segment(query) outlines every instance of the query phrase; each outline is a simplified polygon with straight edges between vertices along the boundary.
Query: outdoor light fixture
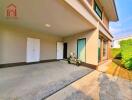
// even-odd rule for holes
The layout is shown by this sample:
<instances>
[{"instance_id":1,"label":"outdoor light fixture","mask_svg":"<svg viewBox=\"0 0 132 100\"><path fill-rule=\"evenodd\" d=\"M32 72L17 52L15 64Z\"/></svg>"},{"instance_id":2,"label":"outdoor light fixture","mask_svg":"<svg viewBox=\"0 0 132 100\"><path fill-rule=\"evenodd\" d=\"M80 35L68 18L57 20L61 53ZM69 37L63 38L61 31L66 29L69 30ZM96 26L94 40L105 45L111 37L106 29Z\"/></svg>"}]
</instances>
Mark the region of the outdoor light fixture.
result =
<instances>
[{"instance_id":1,"label":"outdoor light fixture","mask_svg":"<svg viewBox=\"0 0 132 100\"><path fill-rule=\"evenodd\" d=\"M46 27L48 28L52 26L49 24L45 24L45 28Z\"/></svg>"}]
</instances>

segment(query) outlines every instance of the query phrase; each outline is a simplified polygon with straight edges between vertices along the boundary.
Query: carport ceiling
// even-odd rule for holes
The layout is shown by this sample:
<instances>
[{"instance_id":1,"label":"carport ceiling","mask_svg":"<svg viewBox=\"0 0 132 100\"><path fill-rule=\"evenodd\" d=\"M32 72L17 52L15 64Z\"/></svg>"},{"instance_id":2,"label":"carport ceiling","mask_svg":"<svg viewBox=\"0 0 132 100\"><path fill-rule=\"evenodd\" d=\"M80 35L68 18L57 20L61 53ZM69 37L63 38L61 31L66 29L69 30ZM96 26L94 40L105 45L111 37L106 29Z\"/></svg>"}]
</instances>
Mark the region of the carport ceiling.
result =
<instances>
[{"instance_id":1,"label":"carport ceiling","mask_svg":"<svg viewBox=\"0 0 132 100\"><path fill-rule=\"evenodd\" d=\"M66 36L70 35L84 31L94 28L90 23L81 16L75 11L71 8L62 0L0 0L1 8L2 8L0 12L1 16L0 15L0 20L6 23L8 23L23 26L29 28L38 30L43 32L62 36ZM6 8L7 6L11 4L11 3L15 4L17 8L17 19L13 19L7 18L5 14ZM48 24L52 26L50 27L47 25L49 27L45 27L45 23L46 24Z\"/></svg>"}]
</instances>

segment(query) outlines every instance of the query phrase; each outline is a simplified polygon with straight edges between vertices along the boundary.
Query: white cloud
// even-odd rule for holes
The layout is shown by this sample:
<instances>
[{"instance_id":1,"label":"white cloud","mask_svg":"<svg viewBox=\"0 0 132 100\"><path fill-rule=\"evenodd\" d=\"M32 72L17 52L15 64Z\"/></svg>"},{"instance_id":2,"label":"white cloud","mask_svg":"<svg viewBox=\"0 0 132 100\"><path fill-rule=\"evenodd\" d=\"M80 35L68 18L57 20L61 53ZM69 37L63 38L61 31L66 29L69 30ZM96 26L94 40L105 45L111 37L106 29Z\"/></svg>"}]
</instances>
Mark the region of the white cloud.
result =
<instances>
[{"instance_id":1,"label":"white cloud","mask_svg":"<svg viewBox=\"0 0 132 100\"><path fill-rule=\"evenodd\" d=\"M120 21L120 20L113 25L117 28L120 28L129 22L131 22L132 20L132 16L128 17ZM113 23L113 22L112 21L112 23Z\"/></svg>"},{"instance_id":2,"label":"white cloud","mask_svg":"<svg viewBox=\"0 0 132 100\"><path fill-rule=\"evenodd\" d=\"M132 26L129 26L132 24L129 22L132 22L132 16L128 17L118 22L114 23L113 22L110 26L110 32L113 34L114 38L126 37L127 36L132 36Z\"/></svg>"},{"instance_id":3,"label":"white cloud","mask_svg":"<svg viewBox=\"0 0 132 100\"><path fill-rule=\"evenodd\" d=\"M117 33L123 30L120 28L116 28L110 27L110 32L113 33Z\"/></svg>"},{"instance_id":4,"label":"white cloud","mask_svg":"<svg viewBox=\"0 0 132 100\"><path fill-rule=\"evenodd\" d=\"M122 28L124 27L120 28L116 28L110 27L110 32L114 34L117 33L129 33L127 32L131 33L132 31L132 27L130 27Z\"/></svg>"}]
</instances>

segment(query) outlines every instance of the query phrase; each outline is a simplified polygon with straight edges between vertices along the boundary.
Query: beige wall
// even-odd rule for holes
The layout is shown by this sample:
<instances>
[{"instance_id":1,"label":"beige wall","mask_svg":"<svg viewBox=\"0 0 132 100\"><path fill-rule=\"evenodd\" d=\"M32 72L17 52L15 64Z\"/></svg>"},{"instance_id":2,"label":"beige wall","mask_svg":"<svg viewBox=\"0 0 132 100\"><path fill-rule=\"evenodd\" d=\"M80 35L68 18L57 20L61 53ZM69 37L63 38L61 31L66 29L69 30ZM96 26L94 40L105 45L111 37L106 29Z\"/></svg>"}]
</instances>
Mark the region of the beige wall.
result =
<instances>
[{"instance_id":1,"label":"beige wall","mask_svg":"<svg viewBox=\"0 0 132 100\"><path fill-rule=\"evenodd\" d=\"M93 0L87 0L92 7L93 5Z\"/></svg>"},{"instance_id":2,"label":"beige wall","mask_svg":"<svg viewBox=\"0 0 132 100\"><path fill-rule=\"evenodd\" d=\"M95 30L92 30L88 32L81 33L65 38L64 37L64 41L68 43L68 57L70 53L73 52L76 54L77 57L77 40L82 38L86 38L86 63L97 65L98 65L98 40L99 34L98 29L93 29Z\"/></svg>"},{"instance_id":3,"label":"beige wall","mask_svg":"<svg viewBox=\"0 0 132 100\"><path fill-rule=\"evenodd\" d=\"M44 33L33 31L23 28L15 27L4 25L0 25L0 64L8 63L25 62L26 60L27 37L36 38L40 39L41 45L41 49L40 47L41 53L40 58L41 60L52 59L56 59L56 42L59 41L63 41L68 43L68 57L71 51L76 53L77 49L77 39L84 38L86 38L86 63L95 64L93 65L98 65L98 42L99 32L98 28L95 29L87 32L76 34L72 36L61 39L63 38L56 36Z\"/></svg>"},{"instance_id":4,"label":"beige wall","mask_svg":"<svg viewBox=\"0 0 132 100\"><path fill-rule=\"evenodd\" d=\"M103 22L106 26L109 30L109 22L108 18L104 12L103 14Z\"/></svg>"},{"instance_id":5,"label":"beige wall","mask_svg":"<svg viewBox=\"0 0 132 100\"><path fill-rule=\"evenodd\" d=\"M107 16L106 17L106 13L101 5L102 4L98 1L100 0L95 0L98 5L100 8L102 12L102 22L107 26L105 27L109 28L109 20ZM93 1L94 3L94 0Z\"/></svg>"},{"instance_id":6,"label":"beige wall","mask_svg":"<svg viewBox=\"0 0 132 100\"><path fill-rule=\"evenodd\" d=\"M2 61L2 53L3 49L2 51L3 46L3 42L2 44L3 40L3 35L4 34L0 33L0 64Z\"/></svg>"},{"instance_id":7,"label":"beige wall","mask_svg":"<svg viewBox=\"0 0 132 100\"><path fill-rule=\"evenodd\" d=\"M58 41L62 41L61 37L51 35L39 32L32 31L27 29L15 27L4 25L0 25L0 38L1 36L0 43L0 64L8 63L25 62L26 60L27 37L37 38L40 39L41 49L40 47L41 52L40 56L40 60L52 59L56 59L56 42Z\"/></svg>"},{"instance_id":8,"label":"beige wall","mask_svg":"<svg viewBox=\"0 0 132 100\"><path fill-rule=\"evenodd\" d=\"M99 7L102 12L102 22L107 26L105 27L109 28L109 20L107 16L106 17L106 13L105 13L103 8L99 0L95 0ZM93 4L90 6L94 7L94 0L87 0L91 3L89 4ZM93 9L94 9L94 8L93 7Z\"/></svg>"}]
</instances>

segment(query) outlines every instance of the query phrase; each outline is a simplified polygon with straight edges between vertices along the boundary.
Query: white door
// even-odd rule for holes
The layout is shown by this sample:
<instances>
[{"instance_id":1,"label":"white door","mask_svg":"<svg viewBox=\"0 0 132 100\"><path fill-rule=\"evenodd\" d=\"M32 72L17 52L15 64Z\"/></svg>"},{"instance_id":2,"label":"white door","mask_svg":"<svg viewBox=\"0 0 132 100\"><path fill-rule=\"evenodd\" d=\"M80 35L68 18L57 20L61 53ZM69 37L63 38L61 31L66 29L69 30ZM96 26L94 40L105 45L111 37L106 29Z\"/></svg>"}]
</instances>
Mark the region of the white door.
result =
<instances>
[{"instance_id":1,"label":"white door","mask_svg":"<svg viewBox=\"0 0 132 100\"><path fill-rule=\"evenodd\" d=\"M34 45L33 47L34 39L32 38L27 38L27 62L33 62L33 57L34 59L33 55L33 51Z\"/></svg>"},{"instance_id":2,"label":"white door","mask_svg":"<svg viewBox=\"0 0 132 100\"><path fill-rule=\"evenodd\" d=\"M40 61L40 39L34 39L34 55L33 53L34 57L34 61Z\"/></svg>"},{"instance_id":3,"label":"white door","mask_svg":"<svg viewBox=\"0 0 132 100\"><path fill-rule=\"evenodd\" d=\"M36 62L40 60L40 39L28 38L27 39L27 62Z\"/></svg>"},{"instance_id":4,"label":"white door","mask_svg":"<svg viewBox=\"0 0 132 100\"><path fill-rule=\"evenodd\" d=\"M57 59L63 59L63 42L57 42Z\"/></svg>"}]
</instances>

